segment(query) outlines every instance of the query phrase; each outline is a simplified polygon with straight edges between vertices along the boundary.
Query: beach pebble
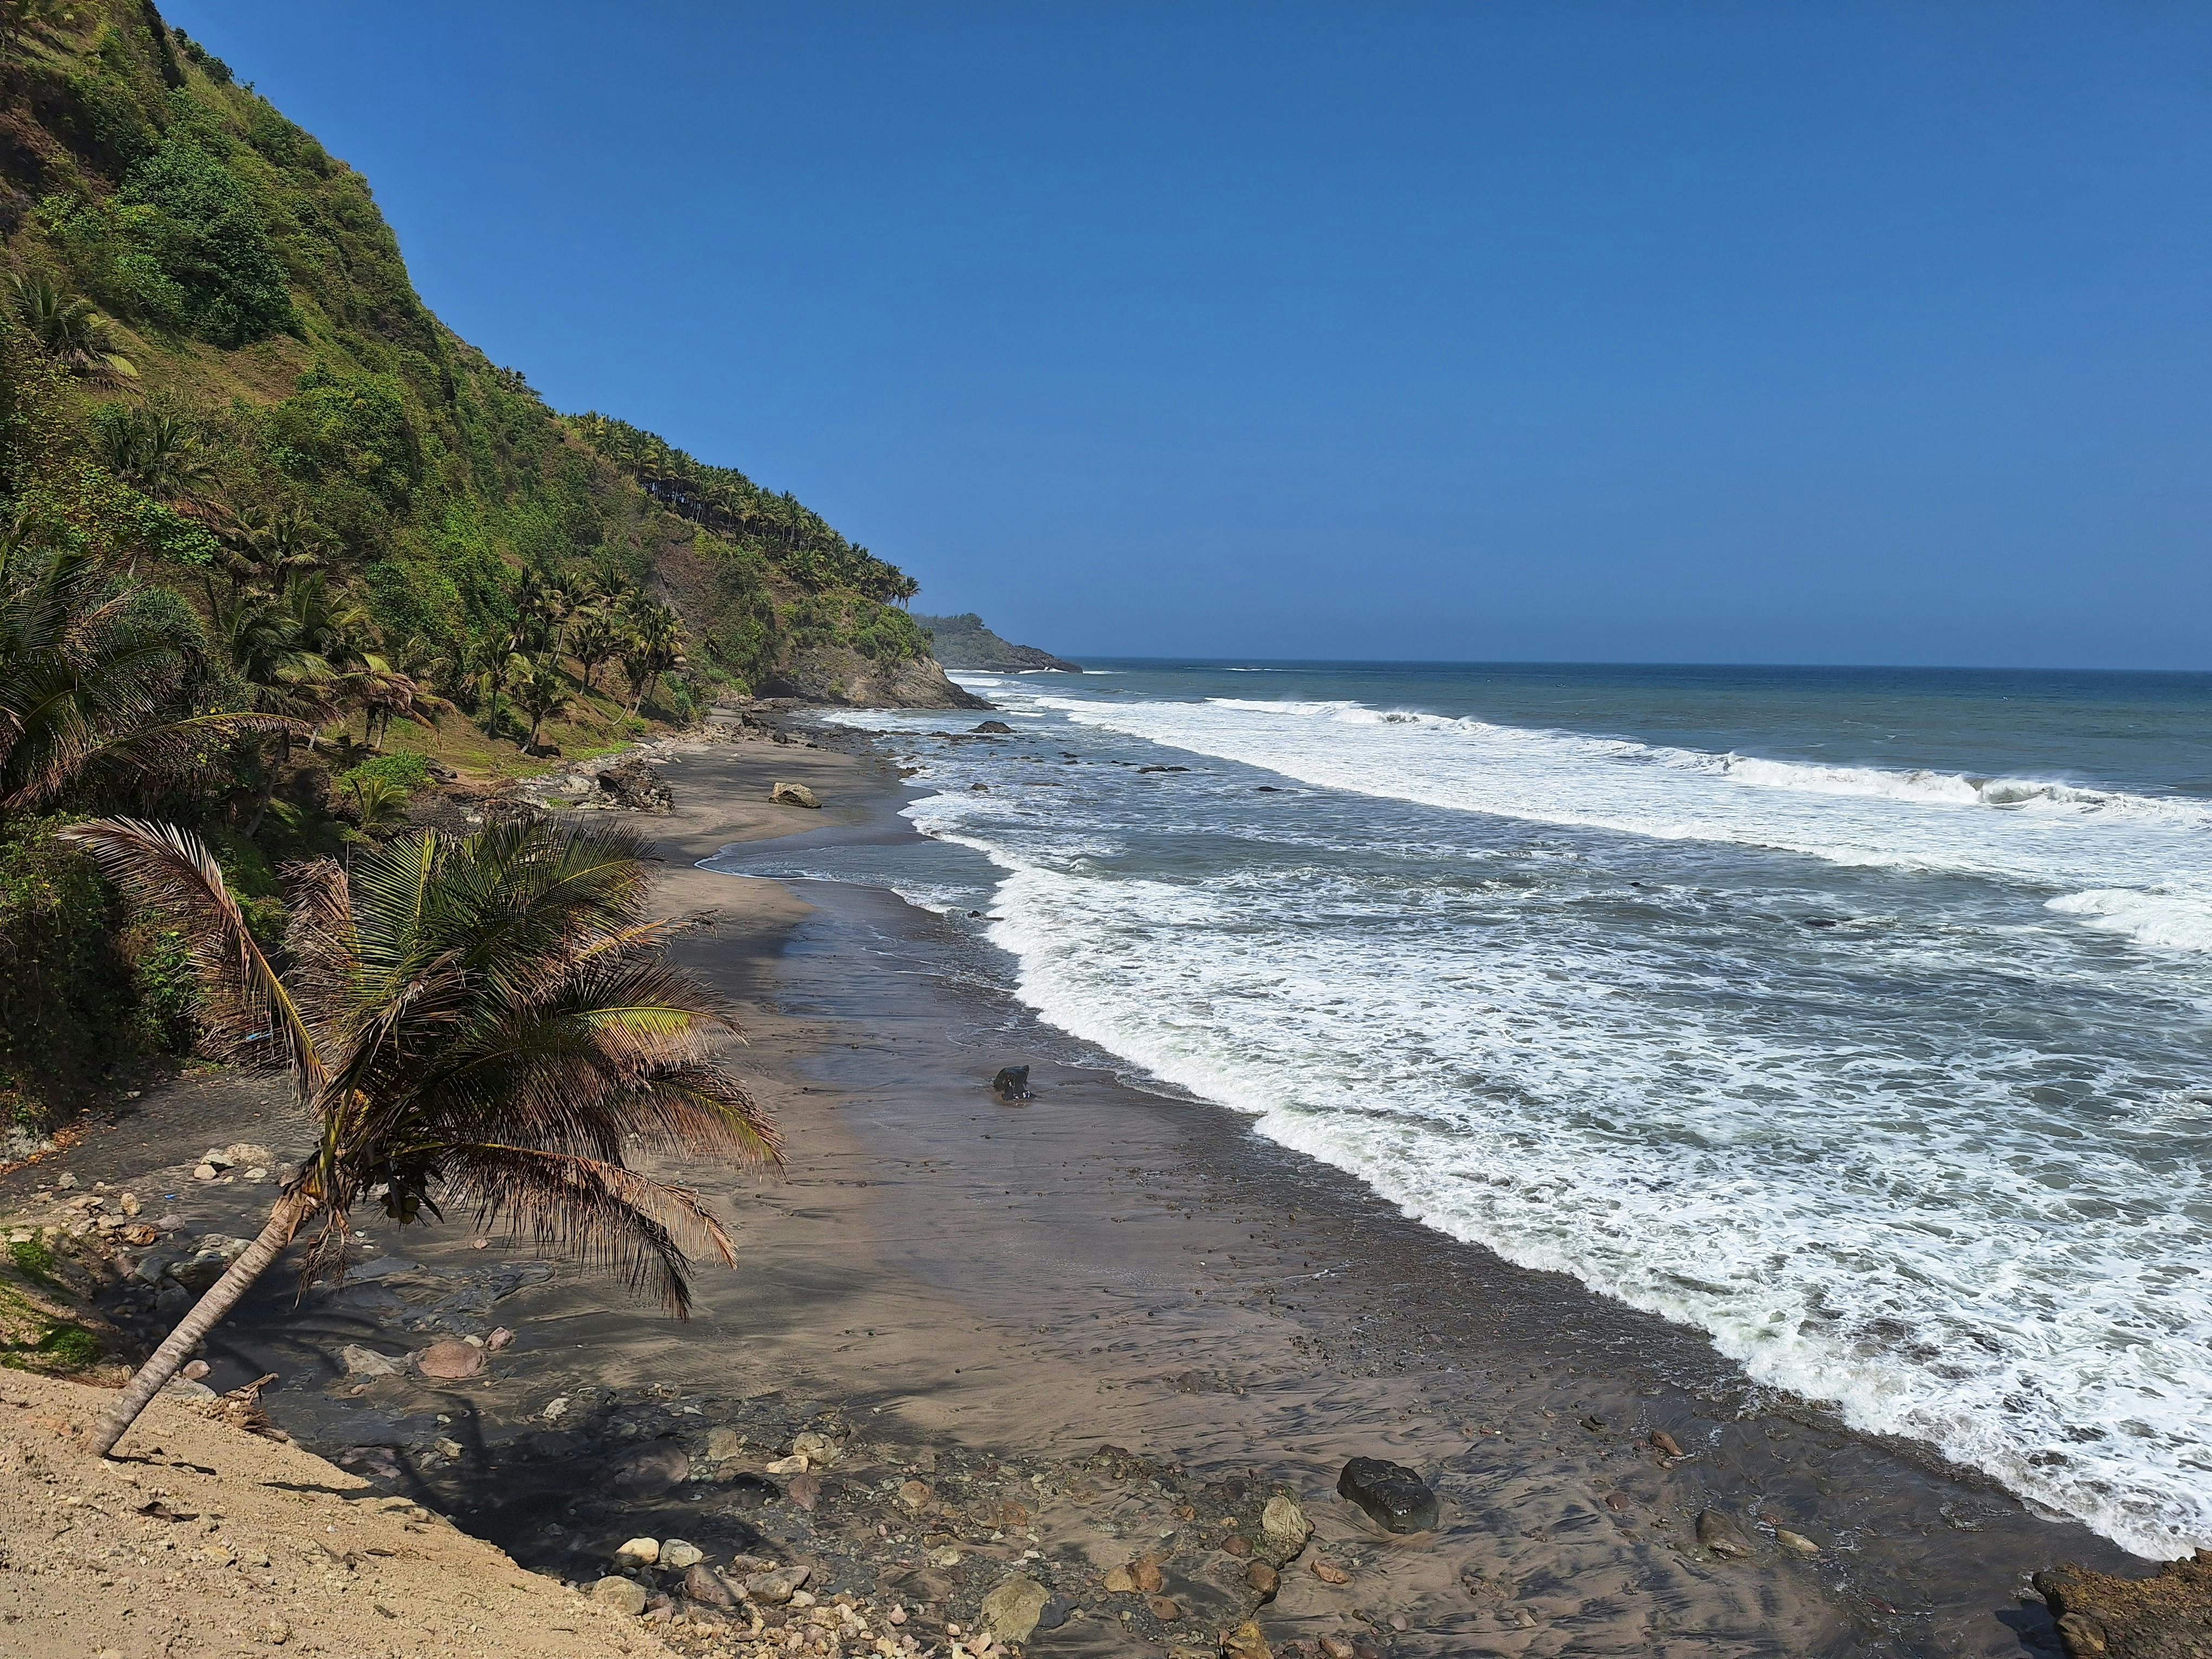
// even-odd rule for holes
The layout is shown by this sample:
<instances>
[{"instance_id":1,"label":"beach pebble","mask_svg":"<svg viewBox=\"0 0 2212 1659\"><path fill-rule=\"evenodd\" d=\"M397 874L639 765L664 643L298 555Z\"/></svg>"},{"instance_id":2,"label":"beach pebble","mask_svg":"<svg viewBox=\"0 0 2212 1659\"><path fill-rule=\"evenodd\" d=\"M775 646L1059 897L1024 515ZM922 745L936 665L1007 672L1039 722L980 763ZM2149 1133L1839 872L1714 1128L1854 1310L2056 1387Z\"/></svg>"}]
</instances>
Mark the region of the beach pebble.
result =
<instances>
[{"instance_id":1,"label":"beach pebble","mask_svg":"<svg viewBox=\"0 0 2212 1659\"><path fill-rule=\"evenodd\" d=\"M919 1511L929 1504L933 1496L931 1488L925 1483L914 1479L902 1483L897 1490L897 1496L901 1504L910 1510Z\"/></svg>"},{"instance_id":2,"label":"beach pebble","mask_svg":"<svg viewBox=\"0 0 2212 1659\"><path fill-rule=\"evenodd\" d=\"M589 1595L593 1601L631 1617L641 1615L645 1611L647 1599L646 1591L634 1581L624 1577L611 1576L600 1579L592 1585Z\"/></svg>"},{"instance_id":3,"label":"beach pebble","mask_svg":"<svg viewBox=\"0 0 2212 1659\"><path fill-rule=\"evenodd\" d=\"M483 1338L483 1346L487 1352L500 1352L511 1346L515 1339L515 1334L507 1328L501 1327L494 1329Z\"/></svg>"},{"instance_id":4,"label":"beach pebble","mask_svg":"<svg viewBox=\"0 0 2212 1659\"><path fill-rule=\"evenodd\" d=\"M203 1162L195 1167L191 1173L194 1179L201 1181L211 1181L215 1179L218 1172L213 1165Z\"/></svg>"},{"instance_id":5,"label":"beach pebble","mask_svg":"<svg viewBox=\"0 0 2212 1659\"><path fill-rule=\"evenodd\" d=\"M1821 1547L1808 1537L1785 1528L1777 1527L1775 1530L1776 1540L1782 1547L1794 1553L1806 1557L1816 1556L1821 1553Z\"/></svg>"},{"instance_id":6,"label":"beach pebble","mask_svg":"<svg viewBox=\"0 0 2212 1659\"><path fill-rule=\"evenodd\" d=\"M431 1345L416 1356L416 1369L427 1378L448 1381L467 1380L478 1375L484 1369L485 1357L483 1349L462 1340L447 1340Z\"/></svg>"},{"instance_id":7,"label":"beach pebble","mask_svg":"<svg viewBox=\"0 0 2212 1659\"><path fill-rule=\"evenodd\" d=\"M1184 1609L1173 1599L1163 1595L1156 1595L1146 1597L1146 1607L1154 1618L1163 1622L1172 1622L1184 1617Z\"/></svg>"},{"instance_id":8,"label":"beach pebble","mask_svg":"<svg viewBox=\"0 0 2212 1659\"><path fill-rule=\"evenodd\" d=\"M1314 1577L1325 1583L1334 1585L1347 1584L1352 1577L1346 1570L1325 1558L1316 1557L1310 1565L1310 1570Z\"/></svg>"},{"instance_id":9,"label":"beach pebble","mask_svg":"<svg viewBox=\"0 0 2212 1659\"><path fill-rule=\"evenodd\" d=\"M1268 1539L1279 1546L1294 1550L1302 1547L1313 1532L1313 1525L1299 1504L1291 1498L1279 1494L1268 1499L1261 1515L1261 1529Z\"/></svg>"},{"instance_id":10,"label":"beach pebble","mask_svg":"<svg viewBox=\"0 0 2212 1659\"><path fill-rule=\"evenodd\" d=\"M690 1600L707 1606L726 1610L737 1607L741 1600L719 1574L701 1562L687 1568L681 1587L684 1594Z\"/></svg>"},{"instance_id":11,"label":"beach pebble","mask_svg":"<svg viewBox=\"0 0 2212 1659\"><path fill-rule=\"evenodd\" d=\"M1685 1455L1681 1448L1673 1437L1663 1431L1653 1431L1649 1437L1650 1443L1664 1455L1668 1457L1680 1458Z\"/></svg>"},{"instance_id":12,"label":"beach pebble","mask_svg":"<svg viewBox=\"0 0 2212 1659\"><path fill-rule=\"evenodd\" d=\"M659 1565L673 1570L685 1570L704 1559L704 1551L687 1540L671 1539L661 1543L659 1558Z\"/></svg>"},{"instance_id":13,"label":"beach pebble","mask_svg":"<svg viewBox=\"0 0 2212 1659\"><path fill-rule=\"evenodd\" d=\"M728 1427L715 1427L708 1432L705 1455L708 1461L714 1462L726 1462L738 1457L742 1453L744 1443L744 1437Z\"/></svg>"},{"instance_id":14,"label":"beach pebble","mask_svg":"<svg viewBox=\"0 0 2212 1659\"><path fill-rule=\"evenodd\" d=\"M809 1459L802 1454L794 1455L773 1461L764 1465L764 1470L768 1474L786 1476L804 1474L809 1467Z\"/></svg>"},{"instance_id":15,"label":"beach pebble","mask_svg":"<svg viewBox=\"0 0 2212 1659\"><path fill-rule=\"evenodd\" d=\"M660 1559L661 1546L659 1540L649 1537L636 1537L625 1541L614 1552L614 1559L622 1565L641 1566L655 1565Z\"/></svg>"},{"instance_id":16,"label":"beach pebble","mask_svg":"<svg viewBox=\"0 0 2212 1659\"><path fill-rule=\"evenodd\" d=\"M744 1581L746 1592L752 1601L767 1606L781 1606L789 1602L797 1589L788 1576L781 1572L772 1571L753 1575Z\"/></svg>"},{"instance_id":17,"label":"beach pebble","mask_svg":"<svg viewBox=\"0 0 2212 1659\"><path fill-rule=\"evenodd\" d=\"M1246 1569L1244 1578L1247 1586L1261 1596L1263 1601L1271 1600L1277 1593L1280 1581L1277 1570L1265 1561L1252 1561Z\"/></svg>"},{"instance_id":18,"label":"beach pebble","mask_svg":"<svg viewBox=\"0 0 2212 1659\"><path fill-rule=\"evenodd\" d=\"M801 1509L811 1513L818 1504L823 1488L820 1477L811 1473L801 1473L789 1478L786 1484L786 1495Z\"/></svg>"},{"instance_id":19,"label":"beach pebble","mask_svg":"<svg viewBox=\"0 0 2212 1659\"><path fill-rule=\"evenodd\" d=\"M1349 1460L1340 1476L1336 1490L1388 1531L1399 1534L1432 1530L1439 1524L1437 1496L1413 1470L1387 1460L1358 1457Z\"/></svg>"},{"instance_id":20,"label":"beach pebble","mask_svg":"<svg viewBox=\"0 0 2212 1659\"><path fill-rule=\"evenodd\" d=\"M801 1432L795 1437L792 1445L793 1454L807 1458L810 1467L830 1465L837 1459L840 1449L837 1442L820 1432L810 1431Z\"/></svg>"},{"instance_id":21,"label":"beach pebble","mask_svg":"<svg viewBox=\"0 0 2212 1659\"><path fill-rule=\"evenodd\" d=\"M1221 1648L1222 1659L1273 1659L1272 1652L1255 1621L1247 1620L1223 1635Z\"/></svg>"}]
</instances>

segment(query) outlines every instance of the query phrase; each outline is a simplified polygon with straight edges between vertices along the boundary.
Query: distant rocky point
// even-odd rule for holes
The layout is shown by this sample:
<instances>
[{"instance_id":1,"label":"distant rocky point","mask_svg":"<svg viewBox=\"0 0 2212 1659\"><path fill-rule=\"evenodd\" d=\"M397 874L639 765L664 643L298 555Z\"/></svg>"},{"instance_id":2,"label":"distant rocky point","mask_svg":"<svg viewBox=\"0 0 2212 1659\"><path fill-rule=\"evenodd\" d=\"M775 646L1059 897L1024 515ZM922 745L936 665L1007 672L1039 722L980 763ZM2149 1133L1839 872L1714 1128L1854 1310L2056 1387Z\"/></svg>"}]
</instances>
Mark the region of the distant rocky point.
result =
<instances>
[{"instance_id":1,"label":"distant rocky point","mask_svg":"<svg viewBox=\"0 0 2212 1659\"><path fill-rule=\"evenodd\" d=\"M994 633L973 612L948 617L915 616L913 620L933 637L934 659L946 669L1001 672L1045 671L1082 672L1080 665L1034 647L1011 643Z\"/></svg>"}]
</instances>

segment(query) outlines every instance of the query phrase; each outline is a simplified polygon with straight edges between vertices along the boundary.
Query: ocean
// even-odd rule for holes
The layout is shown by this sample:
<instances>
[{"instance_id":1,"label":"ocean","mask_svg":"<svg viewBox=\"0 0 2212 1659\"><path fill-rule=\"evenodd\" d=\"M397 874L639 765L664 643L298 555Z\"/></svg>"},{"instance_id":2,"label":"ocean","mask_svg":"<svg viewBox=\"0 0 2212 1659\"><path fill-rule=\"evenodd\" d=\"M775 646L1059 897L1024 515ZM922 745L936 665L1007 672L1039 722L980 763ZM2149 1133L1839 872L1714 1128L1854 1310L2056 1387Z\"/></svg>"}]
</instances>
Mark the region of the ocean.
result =
<instances>
[{"instance_id":1,"label":"ocean","mask_svg":"<svg viewBox=\"0 0 2212 1659\"><path fill-rule=\"evenodd\" d=\"M970 923L983 961L1078 1050L1142 1081L1245 1114L1255 1132L1351 1172L1431 1228L1702 1330L1759 1383L1819 1403L1860 1429L1917 1439L2149 1558L2212 1542L2212 676L1772 668L1115 662L1085 675L958 676L995 704L1012 738L962 736L980 715L854 714L913 766L921 848L825 848L791 855L780 873L872 882Z\"/></svg>"}]
</instances>

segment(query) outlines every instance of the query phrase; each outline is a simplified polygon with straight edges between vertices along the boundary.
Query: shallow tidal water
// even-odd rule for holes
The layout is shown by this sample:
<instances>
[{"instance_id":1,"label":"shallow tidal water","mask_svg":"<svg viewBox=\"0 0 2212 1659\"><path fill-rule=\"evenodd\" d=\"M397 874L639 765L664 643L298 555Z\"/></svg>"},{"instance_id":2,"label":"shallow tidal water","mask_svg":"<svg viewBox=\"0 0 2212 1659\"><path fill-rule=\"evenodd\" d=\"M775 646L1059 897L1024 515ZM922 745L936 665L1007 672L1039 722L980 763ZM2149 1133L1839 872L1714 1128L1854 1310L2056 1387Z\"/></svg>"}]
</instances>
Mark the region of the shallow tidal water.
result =
<instances>
[{"instance_id":1,"label":"shallow tidal water","mask_svg":"<svg viewBox=\"0 0 2212 1659\"><path fill-rule=\"evenodd\" d=\"M996 950L978 957L1080 1050L1250 1116L1261 1133L1353 1173L1428 1225L1706 1332L1757 1381L1831 1406L1856 1427L1917 1439L2148 1557L2212 1543L2212 1313L2204 1163L2212 1123L2212 677L1852 671L1111 664L1086 676L967 677L1016 733L986 741L931 713L888 721L924 795L908 811L933 848L832 847L792 856L787 873L873 881L976 924Z\"/></svg>"}]
</instances>

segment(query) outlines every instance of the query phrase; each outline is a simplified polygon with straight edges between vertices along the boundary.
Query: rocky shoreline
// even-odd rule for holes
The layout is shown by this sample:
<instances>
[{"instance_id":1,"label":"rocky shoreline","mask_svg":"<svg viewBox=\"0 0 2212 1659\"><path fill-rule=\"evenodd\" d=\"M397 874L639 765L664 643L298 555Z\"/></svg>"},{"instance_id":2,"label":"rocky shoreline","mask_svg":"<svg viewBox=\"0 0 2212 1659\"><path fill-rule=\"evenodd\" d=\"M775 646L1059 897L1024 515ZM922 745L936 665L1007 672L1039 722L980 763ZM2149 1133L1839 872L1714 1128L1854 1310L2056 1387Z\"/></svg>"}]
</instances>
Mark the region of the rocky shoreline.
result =
<instances>
[{"instance_id":1,"label":"rocky shoreline","mask_svg":"<svg viewBox=\"0 0 2212 1659\"><path fill-rule=\"evenodd\" d=\"M258 1407L301 1443L692 1654L1118 1654L1321 1656L2166 1653L2117 1601L2142 1568L2080 1528L2037 1520L1989 1484L1747 1389L1697 1337L1424 1231L1334 1172L1255 1140L1223 1113L1146 1094L1066 1061L966 967L957 927L867 890L753 880L691 867L719 847L781 836L896 845L896 775L864 742L757 712L635 758L666 783L667 809L625 813L663 847L665 907L693 917L678 953L744 1006L751 1044L732 1054L785 1121L793 1155L783 1179L756 1186L695 1171L738 1237L740 1267L702 1273L700 1317L674 1327L590 1276L457 1224L365 1229L345 1282L298 1297L280 1270L216 1333L192 1395L266 1385ZM0 1180L0 1210L115 1352L145 1345L264 1211L300 1128L262 1079L217 1072L149 1091L100 1134ZM1397 1510L1345 1473L1363 1456L1406 1466L1437 1502L1433 1529L1391 1531ZM2061 1555L2080 1559L2060 1625L2027 1573ZM1008 1058L1033 1060L1028 1102L994 1097L988 1079ZM565 806L565 775L526 791ZM786 783L821 803L798 808L770 799Z\"/></svg>"}]
</instances>

